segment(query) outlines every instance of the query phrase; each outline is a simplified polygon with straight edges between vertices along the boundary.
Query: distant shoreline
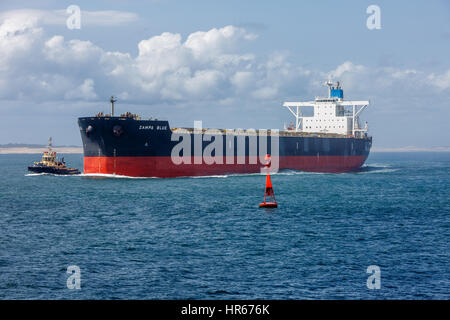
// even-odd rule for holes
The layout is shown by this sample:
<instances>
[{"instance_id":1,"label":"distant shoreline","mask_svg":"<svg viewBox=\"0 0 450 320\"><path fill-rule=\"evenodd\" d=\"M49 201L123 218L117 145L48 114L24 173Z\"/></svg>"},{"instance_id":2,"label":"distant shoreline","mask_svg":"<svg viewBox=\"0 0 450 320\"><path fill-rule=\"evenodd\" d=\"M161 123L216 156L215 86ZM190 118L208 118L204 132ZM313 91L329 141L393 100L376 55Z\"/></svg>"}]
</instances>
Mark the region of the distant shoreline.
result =
<instances>
[{"instance_id":1,"label":"distant shoreline","mask_svg":"<svg viewBox=\"0 0 450 320\"><path fill-rule=\"evenodd\" d=\"M0 147L0 154L41 154L48 149L46 148L48 147L37 147L33 148L27 147ZM82 147L54 147L52 148L55 152L59 153L64 154L80 154L84 153Z\"/></svg>"},{"instance_id":2,"label":"distant shoreline","mask_svg":"<svg viewBox=\"0 0 450 320\"><path fill-rule=\"evenodd\" d=\"M370 152L450 152L450 147L410 147L390 148L383 148L373 147Z\"/></svg>"}]
</instances>

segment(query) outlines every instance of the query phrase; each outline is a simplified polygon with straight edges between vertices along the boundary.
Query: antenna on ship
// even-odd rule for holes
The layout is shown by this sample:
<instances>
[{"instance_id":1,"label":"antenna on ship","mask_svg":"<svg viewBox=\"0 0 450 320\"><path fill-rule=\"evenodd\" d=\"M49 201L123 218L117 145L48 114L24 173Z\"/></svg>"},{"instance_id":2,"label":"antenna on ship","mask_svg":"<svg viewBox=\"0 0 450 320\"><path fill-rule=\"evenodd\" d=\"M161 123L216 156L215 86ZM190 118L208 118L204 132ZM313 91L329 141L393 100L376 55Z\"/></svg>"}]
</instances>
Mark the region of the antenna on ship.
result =
<instances>
[{"instance_id":1,"label":"antenna on ship","mask_svg":"<svg viewBox=\"0 0 450 320\"><path fill-rule=\"evenodd\" d=\"M117 98L113 96L110 97L111 107L111 115L113 118L114 114L114 104L117 100Z\"/></svg>"},{"instance_id":2,"label":"antenna on ship","mask_svg":"<svg viewBox=\"0 0 450 320\"><path fill-rule=\"evenodd\" d=\"M52 151L52 137L49 137L48 144L48 149L49 155Z\"/></svg>"},{"instance_id":3,"label":"antenna on ship","mask_svg":"<svg viewBox=\"0 0 450 320\"><path fill-rule=\"evenodd\" d=\"M324 84L327 85L329 88L329 99L331 96L331 89L332 91L333 82L330 80L329 80Z\"/></svg>"}]
</instances>

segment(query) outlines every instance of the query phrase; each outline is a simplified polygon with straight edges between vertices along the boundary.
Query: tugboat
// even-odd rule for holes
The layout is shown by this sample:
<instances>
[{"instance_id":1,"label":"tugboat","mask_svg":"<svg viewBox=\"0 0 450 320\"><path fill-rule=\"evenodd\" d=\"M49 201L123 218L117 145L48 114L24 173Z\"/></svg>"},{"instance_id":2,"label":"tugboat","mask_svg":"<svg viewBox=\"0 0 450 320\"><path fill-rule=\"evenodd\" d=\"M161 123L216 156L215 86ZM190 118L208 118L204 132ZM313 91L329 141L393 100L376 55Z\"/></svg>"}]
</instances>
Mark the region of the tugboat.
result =
<instances>
[{"instance_id":1,"label":"tugboat","mask_svg":"<svg viewBox=\"0 0 450 320\"><path fill-rule=\"evenodd\" d=\"M67 168L63 157L60 162L56 156L56 152L52 150L52 139L50 136L49 141L48 150L43 153L41 161L35 163L31 166L28 167L28 170L35 173L47 173L52 174L67 175L80 174L80 170L72 168Z\"/></svg>"}]
</instances>

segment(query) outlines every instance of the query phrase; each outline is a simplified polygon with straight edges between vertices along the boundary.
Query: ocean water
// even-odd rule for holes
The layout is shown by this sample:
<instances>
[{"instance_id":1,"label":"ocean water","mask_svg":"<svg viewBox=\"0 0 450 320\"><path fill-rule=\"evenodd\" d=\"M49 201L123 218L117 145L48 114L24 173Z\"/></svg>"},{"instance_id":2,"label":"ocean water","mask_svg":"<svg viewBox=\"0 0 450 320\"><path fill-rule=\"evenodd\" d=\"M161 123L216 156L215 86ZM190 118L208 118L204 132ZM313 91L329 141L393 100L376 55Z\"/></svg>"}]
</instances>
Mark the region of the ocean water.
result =
<instances>
[{"instance_id":1,"label":"ocean water","mask_svg":"<svg viewBox=\"0 0 450 320\"><path fill-rule=\"evenodd\" d=\"M160 179L141 179L74 176L28 175L26 169L40 155L0 155L0 299L450 299L450 153L372 153L360 173L323 174L288 171L271 176L279 209L259 209L258 204L263 200L265 176L246 175L192 178ZM80 267L81 289L67 289L67 267L73 265ZM367 268L370 264L380 267L380 289L367 289ZM73 167L82 168L82 155L65 155L66 160Z\"/></svg>"}]
</instances>

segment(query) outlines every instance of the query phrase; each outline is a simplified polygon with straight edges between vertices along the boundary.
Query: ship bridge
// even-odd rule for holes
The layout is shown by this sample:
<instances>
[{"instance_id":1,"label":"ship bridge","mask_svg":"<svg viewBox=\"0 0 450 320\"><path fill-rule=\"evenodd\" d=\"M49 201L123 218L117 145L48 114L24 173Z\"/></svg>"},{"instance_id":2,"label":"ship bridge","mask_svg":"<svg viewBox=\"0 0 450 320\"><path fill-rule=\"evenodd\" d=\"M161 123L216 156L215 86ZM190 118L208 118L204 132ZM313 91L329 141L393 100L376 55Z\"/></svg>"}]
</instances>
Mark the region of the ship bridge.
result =
<instances>
[{"instance_id":1,"label":"ship bridge","mask_svg":"<svg viewBox=\"0 0 450 320\"><path fill-rule=\"evenodd\" d=\"M296 102L284 102L283 106L287 108L294 116L296 120L295 127L287 128L296 132L315 133L326 133L347 135L351 135L355 137L360 137L367 136L367 121L362 127L359 117L361 113L370 103L369 101L344 101L343 91L338 81L335 86L332 82L328 81L325 83L329 88L329 94L327 98L316 97L314 101ZM312 107L312 114L306 110Z\"/></svg>"}]
</instances>

